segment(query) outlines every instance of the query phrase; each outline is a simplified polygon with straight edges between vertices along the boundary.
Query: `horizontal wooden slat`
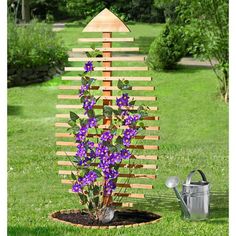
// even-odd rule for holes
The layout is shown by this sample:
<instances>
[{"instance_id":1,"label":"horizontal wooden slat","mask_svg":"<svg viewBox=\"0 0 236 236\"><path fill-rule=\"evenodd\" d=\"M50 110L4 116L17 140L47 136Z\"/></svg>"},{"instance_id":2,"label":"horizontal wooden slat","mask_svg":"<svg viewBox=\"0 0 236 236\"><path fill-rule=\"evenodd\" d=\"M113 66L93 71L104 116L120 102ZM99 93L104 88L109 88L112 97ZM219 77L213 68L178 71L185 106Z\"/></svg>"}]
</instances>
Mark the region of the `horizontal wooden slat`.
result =
<instances>
[{"instance_id":1,"label":"horizontal wooden slat","mask_svg":"<svg viewBox=\"0 0 236 236\"><path fill-rule=\"evenodd\" d=\"M122 197L133 198L137 198L141 199L145 198L145 195L144 194L134 193L129 193L117 192L113 192L113 194L111 195L116 196ZM74 192L70 189L69 188L69 193L76 193Z\"/></svg>"},{"instance_id":2,"label":"horizontal wooden slat","mask_svg":"<svg viewBox=\"0 0 236 236\"><path fill-rule=\"evenodd\" d=\"M156 175L146 174L133 174L119 173L119 177L128 178L142 178L155 179L156 177ZM74 174L77 175L77 171L65 170L59 170L59 175L71 175L72 172Z\"/></svg>"},{"instance_id":3,"label":"horizontal wooden slat","mask_svg":"<svg viewBox=\"0 0 236 236\"><path fill-rule=\"evenodd\" d=\"M149 136L140 135L133 137L134 139L143 140L159 140L160 138L160 136ZM57 133L56 132L55 137L62 138L74 138L74 135L73 134L65 133ZM102 136L99 134L88 134L87 137L99 138ZM114 136L115 138L118 136Z\"/></svg>"},{"instance_id":4,"label":"horizontal wooden slat","mask_svg":"<svg viewBox=\"0 0 236 236\"><path fill-rule=\"evenodd\" d=\"M153 164L121 164L123 163L119 164L119 166L123 168L127 168L140 169L140 168L147 169L157 169L157 166ZM72 165L74 164L69 161L58 161L58 165L63 166L74 166ZM97 163L91 163L91 166L96 166L99 164Z\"/></svg>"},{"instance_id":5,"label":"horizontal wooden slat","mask_svg":"<svg viewBox=\"0 0 236 236\"><path fill-rule=\"evenodd\" d=\"M124 208L127 207L128 208L133 207L133 203L129 202L112 202L112 205L115 206L119 206Z\"/></svg>"},{"instance_id":6,"label":"horizontal wooden slat","mask_svg":"<svg viewBox=\"0 0 236 236\"><path fill-rule=\"evenodd\" d=\"M144 126L145 130L156 131L160 130L160 127L158 126ZM56 124L55 122L55 127L63 127L68 128L70 127L68 123L63 123L57 122ZM108 129L109 127L109 125L98 125L97 128L104 129ZM117 129L125 129L129 126L121 126ZM137 127L139 127L138 125Z\"/></svg>"},{"instance_id":7,"label":"horizontal wooden slat","mask_svg":"<svg viewBox=\"0 0 236 236\"><path fill-rule=\"evenodd\" d=\"M55 108L62 109L78 109L83 108L82 105L75 105L69 104L71 105L64 104L60 104L55 106L57 107ZM122 107L123 110L137 110L139 106L134 106L132 107ZM149 107L149 111L157 111L158 109L157 107L153 107L149 106L148 109ZM96 105L92 108L97 109L103 109L103 105ZM119 108L116 106L110 106L111 108L115 109Z\"/></svg>"},{"instance_id":8,"label":"horizontal wooden slat","mask_svg":"<svg viewBox=\"0 0 236 236\"><path fill-rule=\"evenodd\" d=\"M137 52L139 51L139 47L123 47L111 48L107 48L103 47L105 48L94 48L96 49L103 52L105 51L108 52L125 52L125 51L129 52L133 51L132 52L136 51ZM90 48L74 48L73 47L72 52L90 52L95 50L91 48Z\"/></svg>"},{"instance_id":9,"label":"horizontal wooden slat","mask_svg":"<svg viewBox=\"0 0 236 236\"><path fill-rule=\"evenodd\" d=\"M96 67L95 66L94 71L147 71L148 69L148 67ZM64 70L67 71L84 71L84 67L65 67Z\"/></svg>"},{"instance_id":10,"label":"horizontal wooden slat","mask_svg":"<svg viewBox=\"0 0 236 236\"><path fill-rule=\"evenodd\" d=\"M152 79L152 77L125 77L127 76L119 77L121 76L117 77L118 76L110 77L105 77L97 76L93 76L93 78L99 81L107 80L112 81L122 80L137 81L143 82L144 81L151 81ZM81 76L62 76L62 80L79 81L81 80Z\"/></svg>"},{"instance_id":11,"label":"horizontal wooden slat","mask_svg":"<svg viewBox=\"0 0 236 236\"><path fill-rule=\"evenodd\" d=\"M93 57L95 58L91 57L72 57L68 58L68 61L73 62L80 62L95 61L99 62L108 61L123 61L121 62L128 61L145 61L145 57L143 56L132 56L128 57Z\"/></svg>"},{"instance_id":12,"label":"horizontal wooden slat","mask_svg":"<svg viewBox=\"0 0 236 236\"><path fill-rule=\"evenodd\" d=\"M135 188L142 189L153 189L153 185L147 184L133 184L121 183L117 183L116 185L117 187L126 188L133 188L137 189ZM61 179L61 183L64 184L73 184L74 182L73 180L63 179ZM97 182L98 185L102 185L104 183L100 182Z\"/></svg>"},{"instance_id":13,"label":"horizontal wooden slat","mask_svg":"<svg viewBox=\"0 0 236 236\"><path fill-rule=\"evenodd\" d=\"M159 158L155 155L133 155L132 154L131 159L135 159L148 160L156 160ZM75 156L76 152L62 151L58 151L57 150L56 155L61 156Z\"/></svg>"},{"instance_id":14,"label":"horizontal wooden slat","mask_svg":"<svg viewBox=\"0 0 236 236\"><path fill-rule=\"evenodd\" d=\"M151 91L155 90L155 87L153 86L132 86L126 90L139 91ZM120 91L120 89L116 86L108 86L110 87L102 86L91 86L90 89L93 90L99 90L116 91ZM73 86L64 85L57 87L61 90L77 90L81 89L81 86Z\"/></svg>"},{"instance_id":15,"label":"horizontal wooden slat","mask_svg":"<svg viewBox=\"0 0 236 236\"><path fill-rule=\"evenodd\" d=\"M148 120L152 121L155 120L159 120L160 117L158 116L149 116L147 117L143 117L143 120ZM70 116L69 114L68 114L56 114L56 118L68 118L69 120ZM87 115L81 114L76 114L81 118L87 118ZM115 118L113 115L112 118Z\"/></svg>"},{"instance_id":16,"label":"horizontal wooden slat","mask_svg":"<svg viewBox=\"0 0 236 236\"><path fill-rule=\"evenodd\" d=\"M134 40L134 38L130 37L132 38L79 38L78 41L81 42L133 42Z\"/></svg>"},{"instance_id":17,"label":"horizontal wooden slat","mask_svg":"<svg viewBox=\"0 0 236 236\"><path fill-rule=\"evenodd\" d=\"M133 99L137 101L155 101L158 99L154 96L130 96L131 101ZM79 95L57 95L58 99L70 99L68 100L80 99ZM97 99L98 98L101 100L115 100L119 97L117 96L93 96Z\"/></svg>"},{"instance_id":18,"label":"horizontal wooden slat","mask_svg":"<svg viewBox=\"0 0 236 236\"><path fill-rule=\"evenodd\" d=\"M131 145L130 144L129 149L136 149L151 150L159 150L159 146L153 145ZM76 146L79 144L74 142L72 142L58 141L57 140L56 145L61 146ZM96 148L96 143L95 146Z\"/></svg>"}]
</instances>

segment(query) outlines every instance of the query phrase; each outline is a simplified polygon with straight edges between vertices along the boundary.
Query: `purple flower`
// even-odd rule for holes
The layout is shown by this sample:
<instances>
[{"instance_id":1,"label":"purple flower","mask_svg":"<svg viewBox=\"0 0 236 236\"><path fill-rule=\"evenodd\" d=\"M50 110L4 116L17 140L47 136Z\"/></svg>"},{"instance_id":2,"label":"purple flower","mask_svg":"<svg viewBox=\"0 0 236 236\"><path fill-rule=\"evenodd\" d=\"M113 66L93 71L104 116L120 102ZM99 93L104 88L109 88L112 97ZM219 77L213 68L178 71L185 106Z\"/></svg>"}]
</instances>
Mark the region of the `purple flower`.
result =
<instances>
[{"instance_id":1,"label":"purple flower","mask_svg":"<svg viewBox=\"0 0 236 236\"><path fill-rule=\"evenodd\" d=\"M97 122L96 118L93 117L88 119L88 123L87 124L89 128L92 128L97 126Z\"/></svg>"},{"instance_id":2,"label":"purple flower","mask_svg":"<svg viewBox=\"0 0 236 236\"><path fill-rule=\"evenodd\" d=\"M82 97L80 96L84 95L85 91L89 90L90 86L91 85L87 84L85 85L81 85L81 87L79 91L79 96Z\"/></svg>"},{"instance_id":3,"label":"purple flower","mask_svg":"<svg viewBox=\"0 0 236 236\"><path fill-rule=\"evenodd\" d=\"M131 143L131 139L126 137L123 137L123 145L127 147L129 147Z\"/></svg>"},{"instance_id":4,"label":"purple flower","mask_svg":"<svg viewBox=\"0 0 236 236\"><path fill-rule=\"evenodd\" d=\"M104 194L105 196L110 195L111 195L113 190L116 188L116 184L111 180L107 182L104 186Z\"/></svg>"},{"instance_id":5,"label":"purple flower","mask_svg":"<svg viewBox=\"0 0 236 236\"><path fill-rule=\"evenodd\" d=\"M108 155L108 147L104 146L102 143L99 143L97 148L96 149L95 154L96 152L96 156L102 157L106 155L107 153Z\"/></svg>"},{"instance_id":6,"label":"purple flower","mask_svg":"<svg viewBox=\"0 0 236 236\"><path fill-rule=\"evenodd\" d=\"M141 116L140 114L135 114L133 117L133 121L136 122L139 120L140 120Z\"/></svg>"},{"instance_id":7,"label":"purple flower","mask_svg":"<svg viewBox=\"0 0 236 236\"><path fill-rule=\"evenodd\" d=\"M85 137L85 135L84 135L79 132L79 133L76 134L76 141L84 141Z\"/></svg>"},{"instance_id":8,"label":"purple flower","mask_svg":"<svg viewBox=\"0 0 236 236\"><path fill-rule=\"evenodd\" d=\"M122 116L128 116L129 114L128 110L123 110L121 113Z\"/></svg>"},{"instance_id":9,"label":"purple flower","mask_svg":"<svg viewBox=\"0 0 236 236\"><path fill-rule=\"evenodd\" d=\"M103 171L103 172L106 180L110 179L114 179L118 177L119 174L117 170L111 169L110 169Z\"/></svg>"},{"instance_id":10,"label":"purple flower","mask_svg":"<svg viewBox=\"0 0 236 236\"><path fill-rule=\"evenodd\" d=\"M126 129L125 128L124 134L123 132L124 138L129 138L130 139L136 135L137 134L137 130L130 128Z\"/></svg>"},{"instance_id":11,"label":"purple flower","mask_svg":"<svg viewBox=\"0 0 236 236\"><path fill-rule=\"evenodd\" d=\"M122 94L122 97L118 98L116 98L116 105L119 107L125 106L129 106L128 98L129 100L128 94Z\"/></svg>"},{"instance_id":12,"label":"purple flower","mask_svg":"<svg viewBox=\"0 0 236 236\"><path fill-rule=\"evenodd\" d=\"M83 142L82 142L77 145L77 149L76 156L79 157L83 157L87 156L86 151L86 149Z\"/></svg>"},{"instance_id":13,"label":"purple flower","mask_svg":"<svg viewBox=\"0 0 236 236\"><path fill-rule=\"evenodd\" d=\"M134 121L132 116L128 116L124 121L124 124L127 125L131 125L133 121Z\"/></svg>"},{"instance_id":14,"label":"purple flower","mask_svg":"<svg viewBox=\"0 0 236 236\"><path fill-rule=\"evenodd\" d=\"M80 192L81 193L82 192L82 188L81 183L80 185L77 181L72 187L72 191L75 192Z\"/></svg>"},{"instance_id":15,"label":"purple flower","mask_svg":"<svg viewBox=\"0 0 236 236\"><path fill-rule=\"evenodd\" d=\"M87 144L90 149L92 149L94 146L94 142L90 141L88 141Z\"/></svg>"},{"instance_id":16,"label":"purple flower","mask_svg":"<svg viewBox=\"0 0 236 236\"><path fill-rule=\"evenodd\" d=\"M90 61L89 61L86 63L85 64L84 68L85 72L93 71L93 63Z\"/></svg>"},{"instance_id":17,"label":"purple flower","mask_svg":"<svg viewBox=\"0 0 236 236\"><path fill-rule=\"evenodd\" d=\"M119 163L122 159L121 155L119 154L121 153L119 153L113 152L115 153L111 153L110 156L110 164L115 165L113 164Z\"/></svg>"},{"instance_id":18,"label":"purple flower","mask_svg":"<svg viewBox=\"0 0 236 236\"><path fill-rule=\"evenodd\" d=\"M129 159L131 156L130 150L129 152L127 149L122 149L120 153L121 157L121 158L125 159Z\"/></svg>"},{"instance_id":19,"label":"purple flower","mask_svg":"<svg viewBox=\"0 0 236 236\"><path fill-rule=\"evenodd\" d=\"M84 110L85 108L85 113L86 115L89 110L93 109L93 107L96 103L96 100L93 98L87 98L87 96L84 100L83 105Z\"/></svg>"},{"instance_id":20,"label":"purple flower","mask_svg":"<svg viewBox=\"0 0 236 236\"><path fill-rule=\"evenodd\" d=\"M82 181L84 185L89 185L96 181L96 180L98 177L96 173L97 172L91 171L90 171L86 174L84 175L86 176L84 176Z\"/></svg>"},{"instance_id":21,"label":"purple flower","mask_svg":"<svg viewBox=\"0 0 236 236\"><path fill-rule=\"evenodd\" d=\"M112 140L113 136L110 131L104 131L106 132L102 132L104 133L102 134L100 139L103 141L108 141Z\"/></svg>"}]
</instances>

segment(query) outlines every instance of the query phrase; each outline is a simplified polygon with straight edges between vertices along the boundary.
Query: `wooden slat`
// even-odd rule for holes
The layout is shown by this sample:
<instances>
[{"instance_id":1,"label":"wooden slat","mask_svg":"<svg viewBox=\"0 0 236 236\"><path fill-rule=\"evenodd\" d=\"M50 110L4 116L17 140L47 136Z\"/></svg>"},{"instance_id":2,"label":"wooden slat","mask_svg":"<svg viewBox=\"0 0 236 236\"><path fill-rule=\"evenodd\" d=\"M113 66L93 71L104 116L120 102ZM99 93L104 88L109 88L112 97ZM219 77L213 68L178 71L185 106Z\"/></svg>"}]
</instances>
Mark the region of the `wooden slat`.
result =
<instances>
[{"instance_id":1,"label":"wooden slat","mask_svg":"<svg viewBox=\"0 0 236 236\"><path fill-rule=\"evenodd\" d=\"M145 195L144 194L134 193L129 193L117 192L113 192L114 193L111 195L115 196L123 197L132 198L137 198L141 199L145 198ZM69 191L69 193L77 194L74 192L73 192L70 188Z\"/></svg>"},{"instance_id":2,"label":"wooden slat","mask_svg":"<svg viewBox=\"0 0 236 236\"><path fill-rule=\"evenodd\" d=\"M130 52L135 52L133 51L137 52L139 51L139 47L122 47L112 48L108 48L102 47L104 48L94 48L96 49L103 52L127 52L125 51ZM91 48L90 48L74 48L73 47L72 52L90 52L95 50Z\"/></svg>"},{"instance_id":3,"label":"wooden slat","mask_svg":"<svg viewBox=\"0 0 236 236\"><path fill-rule=\"evenodd\" d=\"M128 149L135 149L150 150L159 150L159 146L153 145L130 145ZM77 146L78 144L79 143L72 142L58 141L57 140L56 145L61 146ZM93 145L96 147L97 145L98 144Z\"/></svg>"},{"instance_id":4,"label":"wooden slat","mask_svg":"<svg viewBox=\"0 0 236 236\"><path fill-rule=\"evenodd\" d=\"M82 105L75 105L69 104L71 105L64 104L60 104L55 106L57 107L55 108L62 109L78 109L83 108ZM139 106L134 106L132 107L122 107L123 110L137 110ZM158 109L159 108L155 107L148 106L150 112L151 111L157 111ZM103 106L101 105L96 105L92 108L97 109L103 109ZM115 109L119 108L116 106L110 106L111 108Z\"/></svg>"},{"instance_id":5,"label":"wooden slat","mask_svg":"<svg viewBox=\"0 0 236 236\"><path fill-rule=\"evenodd\" d=\"M153 86L132 86L126 90L139 91L151 91L155 90L155 87ZM90 89L93 90L97 90L120 91L120 89L116 86L104 87L106 86L91 86ZM57 87L61 90L77 90L81 89L81 86L73 86L64 85Z\"/></svg>"},{"instance_id":6,"label":"wooden slat","mask_svg":"<svg viewBox=\"0 0 236 236\"><path fill-rule=\"evenodd\" d=\"M147 184L133 184L121 183L117 183L116 185L117 187L126 188L133 188L131 189L135 188L136 190L136 188L141 189L153 189L153 185ZM74 182L73 180L65 179L61 179L61 183L64 184L73 184ZM97 182L98 185L102 185L104 183L100 182Z\"/></svg>"},{"instance_id":7,"label":"wooden slat","mask_svg":"<svg viewBox=\"0 0 236 236\"><path fill-rule=\"evenodd\" d=\"M125 77L127 76L119 77L121 76L117 77L118 76L111 77L97 76L93 76L93 78L99 81L107 80L112 81L122 80L137 81L143 82L144 81L150 81L153 79L150 77ZM79 81L81 80L81 76L62 76L62 80Z\"/></svg>"},{"instance_id":8,"label":"wooden slat","mask_svg":"<svg viewBox=\"0 0 236 236\"><path fill-rule=\"evenodd\" d=\"M146 174L131 174L123 173L119 173L119 177L126 178L141 178L156 179L156 175ZM59 170L59 175L71 175L72 172L74 174L77 175L77 171L65 170Z\"/></svg>"},{"instance_id":9,"label":"wooden slat","mask_svg":"<svg viewBox=\"0 0 236 236\"><path fill-rule=\"evenodd\" d=\"M159 140L160 138L160 136L149 136L140 135L133 137L134 139L145 140ZM56 132L55 137L62 138L73 138L76 137L72 134L66 133L57 133ZM99 138L102 136L99 134L88 134L87 137ZM114 136L115 138L118 136Z\"/></svg>"},{"instance_id":10,"label":"wooden slat","mask_svg":"<svg viewBox=\"0 0 236 236\"><path fill-rule=\"evenodd\" d=\"M79 38L78 41L81 42L133 42L134 40L134 38Z\"/></svg>"},{"instance_id":11,"label":"wooden slat","mask_svg":"<svg viewBox=\"0 0 236 236\"><path fill-rule=\"evenodd\" d=\"M115 206L119 206L124 208L127 207L128 208L133 207L133 203L129 202L112 202L112 205Z\"/></svg>"},{"instance_id":12,"label":"wooden slat","mask_svg":"<svg viewBox=\"0 0 236 236\"><path fill-rule=\"evenodd\" d=\"M96 67L95 66L94 71L147 71L148 69L148 67ZM65 67L64 70L67 71L84 71L84 67Z\"/></svg>"},{"instance_id":13,"label":"wooden slat","mask_svg":"<svg viewBox=\"0 0 236 236\"><path fill-rule=\"evenodd\" d=\"M97 62L108 61L122 61L122 62L126 61L130 62L128 61L145 61L145 57L143 56L132 56L128 57L93 57L95 58L91 57L72 57L68 58L68 61L73 62L82 62L93 61Z\"/></svg>"},{"instance_id":14,"label":"wooden slat","mask_svg":"<svg viewBox=\"0 0 236 236\"><path fill-rule=\"evenodd\" d=\"M131 159L149 160L156 160L159 158L155 155L133 155L132 154ZM64 151L58 151L57 150L56 155L61 156L75 156L76 152Z\"/></svg>"},{"instance_id":15,"label":"wooden slat","mask_svg":"<svg viewBox=\"0 0 236 236\"><path fill-rule=\"evenodd\" d=\"M145 130L155 131L160 130L160 127L158 126L144 126ZM68 123L64 123L59 122L55 123L55 127L63 127L68 128L70 127ZM108 129L109 127L109 125L98 125L97 128L102 129ZM119 127L117 128L119 129L125 129L129 126L121 126ZM137 127L139 127L138 125Z\"/></svg>"},{"instance_id":16,"label":"wooden slat","mask_svg":"<svg viewBox=\"0 0 236 236\"><path fill-rule=\"evenodd\" d=\"M154 96L130 96L131 101L133 99L137 101L155 101L158 99ZM57 95L58 99L64 99L73 100L78 99L76 100L80 99L79 95ZM93 96L97 99L98 98L101 100L115 100L119 97L117 96Z\"/></svg>"},{"instance_id":17,"label":"wooden slat","mask_svg":"<svg viewBox=\"0 0 236 236\"><path fill-rule=\"evenodd\" d=\"M127 168L140 169L140 168L147 169L152 169L156 170L157 168L157 166L153 164L121 164L123 163L119 164L119 166L123 168ZM63 166L73 166L73 164L69 161L58 161L58 165ZM96 166L99 164L97 163L91 163L91 166Z\"/></svg>"},{"instance_id":18,"label":"wooden slat","mask_svg":"<svg viewBox=\"0 0 236 236\"><path fill-rule=\"evenodd\" d=\"M143 120L147 120L154 121L159 120L160 117L158 116L147 116L149 117L144 117ZM69 114L68 114L56 114L56 118L68 118L69 120L70 116ZM81 118L87 118L87 115L81 114L76 114ZM115 118L113 115L112 118Z\"/></svg>"}]
</instances>

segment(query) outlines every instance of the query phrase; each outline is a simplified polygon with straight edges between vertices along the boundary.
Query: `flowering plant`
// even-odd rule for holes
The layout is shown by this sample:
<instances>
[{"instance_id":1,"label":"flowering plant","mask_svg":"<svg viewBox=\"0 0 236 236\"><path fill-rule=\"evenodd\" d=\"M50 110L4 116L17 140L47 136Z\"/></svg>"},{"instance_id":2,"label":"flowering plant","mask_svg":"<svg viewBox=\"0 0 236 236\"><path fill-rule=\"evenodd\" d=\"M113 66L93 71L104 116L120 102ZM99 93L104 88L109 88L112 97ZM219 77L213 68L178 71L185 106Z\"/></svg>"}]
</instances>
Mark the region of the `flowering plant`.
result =
<instances>
[{"instance_id":1,"label":"flowering plant","mask_svg":"<svg viewBox=\"0 0 236 236\"><path fill-rule=\"evenodd\" d=\"M76 175L72 173L72 177L74 181L72 188L73 192L77 193L82 204L87 205L88 211L93 219L105 222L108 209L112 209L111 205L112 203L111 195L116 188L116 184L119 173L119 165L123 160L130 159L132 154L129 150L132 140L140 130L144 129L144 124L141 122L145 116L147 116L146 108L143 106L134 109L135 100L131 100L127 93L122 93L122 96L116 98L117 109L104 105L102 114L98 115L95 112L96 105L100 99L91 94L91 85L95 80L90 75L94 68L93 63L90 61L84 65L84 72L81 76L82 80L82 84L79 91L79 95L84 111L85 118L81 118L75 112L70 112L70 119L68 123L70 126L69 131L74 134L77 145L77 151L73 163L76 168ZM103 119L111 119L115 122L98 134L99 122ZM120 90L126 90L131 88L128 81L124 80L118 80L118 86ZM97 132L93 134L89 134L89 130ZM97 138L96 144L92 139ZM96 181L102 177L102 181ZM112 216L108 218L108 221L112 219Z\"/></svg>"}]
</instances>

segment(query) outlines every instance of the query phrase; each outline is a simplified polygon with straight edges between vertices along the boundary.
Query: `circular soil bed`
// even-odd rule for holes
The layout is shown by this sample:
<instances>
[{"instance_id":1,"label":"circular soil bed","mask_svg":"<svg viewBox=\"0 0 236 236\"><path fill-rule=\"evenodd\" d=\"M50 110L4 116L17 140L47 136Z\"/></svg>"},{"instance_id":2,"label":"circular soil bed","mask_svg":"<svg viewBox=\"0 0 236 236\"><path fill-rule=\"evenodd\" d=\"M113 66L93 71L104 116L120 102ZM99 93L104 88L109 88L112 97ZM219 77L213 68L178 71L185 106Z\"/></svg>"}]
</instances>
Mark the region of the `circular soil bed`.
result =
<instances>
[{"instance_id":1,"label":"circular soil bed","mask_svg":"<svg viewBox=\"0 0 236 236\"><path fill-rule=\"evenodd\" d=\"M112 221L106 224L102 224L97 221L92 220L86 212L82 212L79 210L61 210L63 211L58 211L51 214L50 217L53 220L68 224L75 226L86 228L97 228L106 229L110 228L133 227L157 222L160 220L161 216L150 212L134 210L119 210L115 211L115 215Z\"/></svg>"}]
</instances>

